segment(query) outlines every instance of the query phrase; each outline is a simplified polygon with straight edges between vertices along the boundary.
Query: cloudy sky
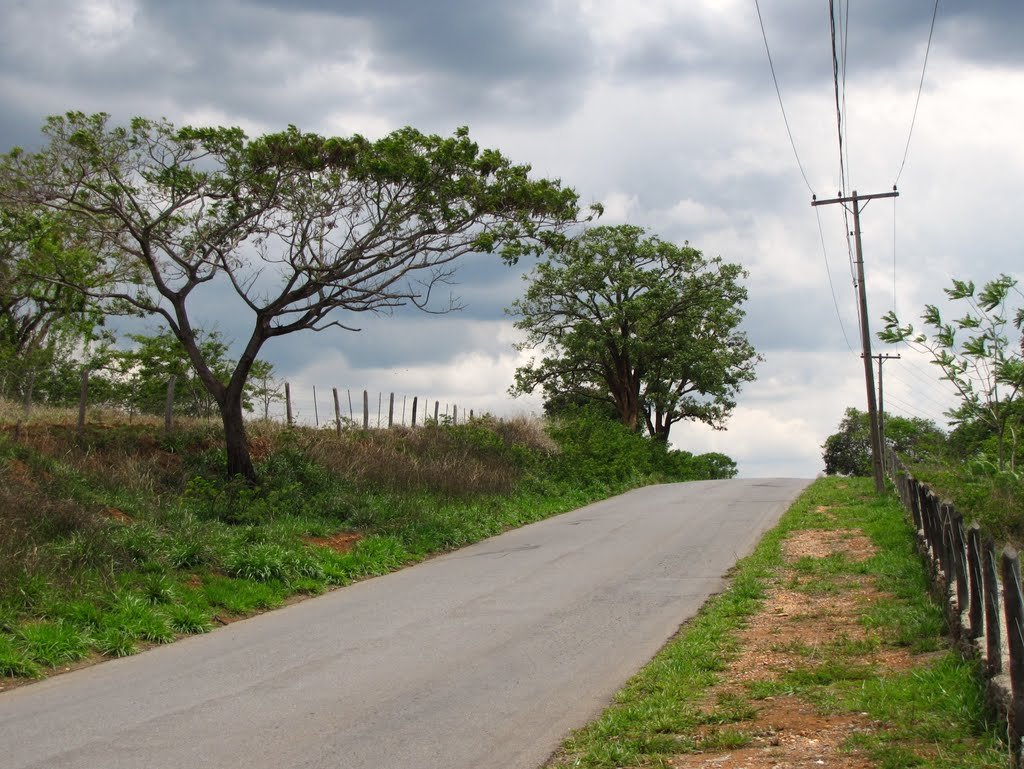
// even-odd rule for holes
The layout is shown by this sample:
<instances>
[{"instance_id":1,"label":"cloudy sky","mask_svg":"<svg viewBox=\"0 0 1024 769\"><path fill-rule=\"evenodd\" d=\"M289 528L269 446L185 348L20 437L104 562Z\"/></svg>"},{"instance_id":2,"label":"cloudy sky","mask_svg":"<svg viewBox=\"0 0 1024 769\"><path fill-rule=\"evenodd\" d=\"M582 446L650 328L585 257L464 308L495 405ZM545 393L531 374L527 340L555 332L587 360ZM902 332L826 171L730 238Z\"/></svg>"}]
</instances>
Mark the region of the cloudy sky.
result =
<instances>
[{"instance_id":1,"label":"cloudy sky","mask_svg":"<svg viewBox=\"0 0 1024 769\"><path fill-rule=\"evenodd\" d=\"M378 137L405 125L443 135L467 124L474 139L575 188L585 202L602 201L607 225L628 222L748 268L747 334L766 359L742 395L727 432L675 427L674 445L693 452L721 451L738 460L743 476L815 476L822 467L820 446L850 404L864 409L865 395L855 304L843 219L838 205L811 209L811 194L832 198L841 187L828 3L761 0L763 22L802 171L793 154L771 76L754 0L519 0L414 2L410 0L203 0L0 0L0 148L37 146L44 116L74 110L110 112L117 122L138 114L192 124L240 125L253 135L293 125L325 134ZM956 276L983 282L1002 272L1021 275L1019 211L1024 173L1024 4L1016 0L940 3L915 125L901 174L934 6L933 0L867 0L838 7L846 43L844 124L848 158L846 191L886 192L899 180L900 199L872 201L862 216L870 321L892 309L911 320ZM523 291L522 272L481 256L463 263L458 291L468 309L452 316L359 317L363 332L310 333L271 341L263 353L292 384L302 418L313 420L312 387L317 387L320 418L328 409L330 387L346 391L394 392L500 414L539 412L539 399L511 399L506 392L521 356L512 348L518 337L502 311ZM926 361L905 348L880 351L904 356L884 366L887 412L942 420L952 398ZM211 312L204 324L230 336L245 323Z\"/></svg>"}]
</instances>

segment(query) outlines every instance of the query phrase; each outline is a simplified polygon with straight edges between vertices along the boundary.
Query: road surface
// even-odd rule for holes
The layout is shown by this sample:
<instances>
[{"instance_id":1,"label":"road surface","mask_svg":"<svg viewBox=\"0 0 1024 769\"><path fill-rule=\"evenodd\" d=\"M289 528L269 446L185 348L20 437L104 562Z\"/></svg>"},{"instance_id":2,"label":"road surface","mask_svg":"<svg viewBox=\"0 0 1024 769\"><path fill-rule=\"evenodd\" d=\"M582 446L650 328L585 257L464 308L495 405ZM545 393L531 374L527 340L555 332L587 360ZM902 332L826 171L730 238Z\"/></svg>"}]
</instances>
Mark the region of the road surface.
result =
<instances>
[{"instance_id":1,"label":"road surface","mask_svg":"<svg viewBox=\"0 0 1024 769\"><path fill-rule=\"evenodd\" d=\"M536 769L569 732L595 716L613 695L724 582L723 575L737 558L748 553L809 481L791 478L700 482L648 487L504 534L430 561L138 655L83 669L0 695L0 765L6 769L423 769Z\"/></svg>"}]
</instances>

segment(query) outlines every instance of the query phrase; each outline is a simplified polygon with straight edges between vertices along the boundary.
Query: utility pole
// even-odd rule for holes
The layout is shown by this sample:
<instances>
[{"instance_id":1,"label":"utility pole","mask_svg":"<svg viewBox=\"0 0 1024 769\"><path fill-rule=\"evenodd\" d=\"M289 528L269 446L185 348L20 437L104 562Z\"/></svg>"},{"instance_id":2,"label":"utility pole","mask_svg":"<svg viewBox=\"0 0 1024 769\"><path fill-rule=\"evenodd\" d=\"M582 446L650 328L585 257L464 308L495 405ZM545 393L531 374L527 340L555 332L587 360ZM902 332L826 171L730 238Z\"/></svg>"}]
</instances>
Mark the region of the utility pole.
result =
<instances>
[{"instance_id":1,"label":"utility pole","mask_svg":"<svg viewBox=\"0 0 1024 769\"><path fill-rule=\"evenodd\" d=\"M837 198L819 201L812 196L812 206L852 203L856 252L857 283L859 291L860 319L867 400L872 446L872 461L876 492L884 493L884 482L882 460L882 446L880 440L878 414L876 403L867 303L861 235L860 220L861 204L874 199L899 197L899 192L894 188L892 192L860 196L855 190L850 197L843 197L841 193Z\"/></svg>"},{"instance_id":2,"label":"utility pole","mask_svg":"<svg viewBox=\"0 0 1024 769\"><path fill-rule=\"evenodd\" d=\"M883 390L883 363L887 360L897 360L901 359L901 355L878 354L872 357L878 360L878 419L879 439L882 450L883 470L886 469L885 464L885 420Z\"/></svg>"}]
</instances>

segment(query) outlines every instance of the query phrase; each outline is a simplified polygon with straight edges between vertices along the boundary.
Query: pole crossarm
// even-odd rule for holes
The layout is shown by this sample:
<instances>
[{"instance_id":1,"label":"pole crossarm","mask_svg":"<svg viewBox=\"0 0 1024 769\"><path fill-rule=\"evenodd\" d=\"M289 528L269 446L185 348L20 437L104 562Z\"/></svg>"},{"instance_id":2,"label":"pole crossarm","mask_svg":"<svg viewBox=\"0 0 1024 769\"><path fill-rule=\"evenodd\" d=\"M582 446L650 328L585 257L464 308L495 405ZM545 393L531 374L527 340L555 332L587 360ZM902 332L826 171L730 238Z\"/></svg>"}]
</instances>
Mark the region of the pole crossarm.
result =
<instances>
[{"instance_id":1,"label":"pole crossarm","mask_svg":"<svg viewBox=\"0 0 1024 769\"><path fill-rule=\"evenodd\" d=\"M860 201L869 201L875 199L892 198L899 197L899 192L895 189L890 192L865 195L858 195L855 191L852 196L834 198L817 201L816 196L812 196L812 207L815 206L853 202Z\"/></svg>"}]
</instances>

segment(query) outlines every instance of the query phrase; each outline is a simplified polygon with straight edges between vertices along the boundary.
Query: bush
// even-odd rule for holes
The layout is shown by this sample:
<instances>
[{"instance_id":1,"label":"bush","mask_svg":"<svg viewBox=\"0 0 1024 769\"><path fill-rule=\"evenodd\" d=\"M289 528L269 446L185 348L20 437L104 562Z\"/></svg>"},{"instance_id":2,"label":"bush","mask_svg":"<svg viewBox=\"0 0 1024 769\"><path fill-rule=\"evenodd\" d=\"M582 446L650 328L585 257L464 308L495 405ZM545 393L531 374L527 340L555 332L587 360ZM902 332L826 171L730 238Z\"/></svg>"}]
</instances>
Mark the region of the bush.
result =
<instances>
[{"instance_id":1,"label":"bush","mask_svg":"<svg viewBox=\"0 0 1024 769\"><path fill-rule=\"evenodd\" d=\"M560 454L550 461L553 475L560 480L583 486L611 488L650 482L702 480L734 477L737 466L728 456L715 453L694 456L688 452L668 449L664 442L645 437L628 429L625 425L599 411L583 408L564 412L560 418L552 423L551 434L560 447Z\"/></svg>"}]
</instances>

